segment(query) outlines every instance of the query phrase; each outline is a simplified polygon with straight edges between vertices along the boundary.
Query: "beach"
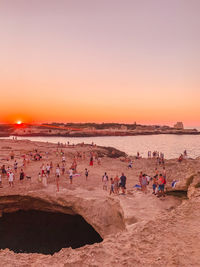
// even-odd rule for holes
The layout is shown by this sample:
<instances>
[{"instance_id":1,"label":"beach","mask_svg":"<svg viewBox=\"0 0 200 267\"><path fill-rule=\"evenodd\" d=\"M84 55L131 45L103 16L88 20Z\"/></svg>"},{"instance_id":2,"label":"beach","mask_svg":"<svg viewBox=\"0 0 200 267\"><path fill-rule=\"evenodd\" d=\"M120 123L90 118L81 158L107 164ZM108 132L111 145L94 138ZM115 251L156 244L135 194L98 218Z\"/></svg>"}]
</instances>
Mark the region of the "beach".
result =
<instances>
[{"instance_id":1,"label":"beach","mask_svg":"<svg viewBox=\"0 0 200 267\"><path fill-rule=\"evenodd\" d=\"M200 159L186 159L180 163L175 159L165 160L165 165L167 178L166 189L168 193L164 198L158 198L152 194L152 182L147 187L147 194L133 187L139 183L139 175L141 171L152 177L155 173L155 167L159 172L163 172L163 166L158 165L156 159L141 158L137 159L115 149L81 144L75 146L40 142L33 142L26 140L0 140L1 160L1 166L4 164L13 168L14 160L18 161L18 168L17 173L14 172L15 177L13 186L10 186L6 177L2 177L2 188L0 188L0 213L9 213L21 210L32 210L58 212L65 214L80 215L91 225L102 238L102 242L84 246L77 249L63 248L58 252L52 255L45 255L37 253L21 253L17 254L7 248L0 251L1 264L8 266L23 266L24 261L29 266L35 266L39 264L43 266L149 266L197 266L200 259L199 251L200 237L199 230L200 224L198 218L199 214L200 196L199 188L195 186L200 182L199 167ZM109 194L111 177L120 176L123 171L127 179L126 194ZM50 175L47 179L47 186L37 179L43 165L53 162L53 168ZM62 164L63 152L65 156L66 163L64 175L60 174L58 192L55 177L56 164ZM73 181L71 185L68 172L74 160L75 156L77 163L76 171L78 175L73 177ZM109 178L107 191L102 189L102 177L106 171ZM36 151L41 155L41 160L31 160L30 154ZM101 158L100 163L94 158L93 166L89 166L91 153ZM23 181L19 181L19 172L22 167L26 175ZM129 160L133 160L133 168L128 168ZM174 189L171 185L172 181L178 181ZM85 168L90 171L86 181ZM190 257L182 257L186 252L190 254ZM10 160L13 153L15 158Z\"/></svg>"}]
</instances>

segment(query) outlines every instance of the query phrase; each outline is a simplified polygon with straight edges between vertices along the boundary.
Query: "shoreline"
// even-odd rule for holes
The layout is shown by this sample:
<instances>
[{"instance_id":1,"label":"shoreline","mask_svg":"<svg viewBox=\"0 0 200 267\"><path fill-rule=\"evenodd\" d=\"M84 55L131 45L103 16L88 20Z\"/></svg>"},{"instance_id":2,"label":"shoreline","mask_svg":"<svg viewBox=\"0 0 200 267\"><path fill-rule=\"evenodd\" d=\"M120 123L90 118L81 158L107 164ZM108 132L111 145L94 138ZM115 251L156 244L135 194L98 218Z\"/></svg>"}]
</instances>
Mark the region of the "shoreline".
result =
<instances>
[{"instance_id":1,"label":"shoreline","mask_svg":"<svg viewBox=\"0 0 200 267\"><path fill-rule=\"evenodd\" d=\"M156 131L158 132L149 132L131 133L124 132L106 133L78 133L78 132L70 134L70 133L61 134L61 133L52 134L44 133L40 133L22 134L5 134L1 135L0 133L0 137L12 137L10 136L21 137L78 137L76 138L83 137L109 137L122 136L120 137L127 136L135 136L154 135L200 135L200 132L192 132L194 131L188 132L182 132L184 131L178 132L162 132Z\"/></svg>"}]
</instances>

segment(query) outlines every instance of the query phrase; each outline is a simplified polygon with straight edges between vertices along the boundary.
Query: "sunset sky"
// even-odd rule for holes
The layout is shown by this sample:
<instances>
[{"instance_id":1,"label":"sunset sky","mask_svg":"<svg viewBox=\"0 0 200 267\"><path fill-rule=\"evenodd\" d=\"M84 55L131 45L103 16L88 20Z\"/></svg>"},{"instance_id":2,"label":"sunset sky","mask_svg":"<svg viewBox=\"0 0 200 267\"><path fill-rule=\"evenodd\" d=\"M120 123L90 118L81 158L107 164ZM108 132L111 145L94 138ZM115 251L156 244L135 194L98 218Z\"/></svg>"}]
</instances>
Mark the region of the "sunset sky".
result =
<instances>
[{"instance_id":1,"label":"sunset sky","mask_svg":"<svg viewBox=\"0 0 200 267\"><path fill-rule=\"evenodd\" d=\"M0 86L1 92L0 99L0 123L21 120L25 122L121 122L130 123L135 122L149 124L166 124L171 125L178 121L182 121L187 125L200 125L200 6L200 0L0 0Z\"/></svg>"}]
</instances>

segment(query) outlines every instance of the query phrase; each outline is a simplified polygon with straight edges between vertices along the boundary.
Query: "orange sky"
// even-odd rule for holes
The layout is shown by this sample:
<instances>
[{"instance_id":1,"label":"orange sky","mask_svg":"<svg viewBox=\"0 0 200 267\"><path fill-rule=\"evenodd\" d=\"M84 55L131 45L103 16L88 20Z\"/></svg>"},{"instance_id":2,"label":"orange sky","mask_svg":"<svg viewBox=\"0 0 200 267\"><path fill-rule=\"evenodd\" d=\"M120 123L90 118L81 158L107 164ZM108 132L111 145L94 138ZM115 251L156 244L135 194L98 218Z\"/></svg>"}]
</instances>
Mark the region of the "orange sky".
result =
<instances>
[{"instance_id":1,"label":"orange sky","mask_svg":"<svg viewBox=\"0 0 200 267\"><path fill-rule=\"evenodd\" d=\"M2 0L0 10L1 34L0 51L0 85L1 91L0 122L13 122L20 120L27 122L115 122L156 124L173 124L177 121L182 121L187 125L200 125L200 80L199 76L200 62L199 50L200 40L199 30L200 26L200 2L196 0L176 0L162 1L158 0L124 1L120 0L94 1L90 0L80 1L49 0L47 5L45 0L26 1Z\"/></svg>"}]
</instances>

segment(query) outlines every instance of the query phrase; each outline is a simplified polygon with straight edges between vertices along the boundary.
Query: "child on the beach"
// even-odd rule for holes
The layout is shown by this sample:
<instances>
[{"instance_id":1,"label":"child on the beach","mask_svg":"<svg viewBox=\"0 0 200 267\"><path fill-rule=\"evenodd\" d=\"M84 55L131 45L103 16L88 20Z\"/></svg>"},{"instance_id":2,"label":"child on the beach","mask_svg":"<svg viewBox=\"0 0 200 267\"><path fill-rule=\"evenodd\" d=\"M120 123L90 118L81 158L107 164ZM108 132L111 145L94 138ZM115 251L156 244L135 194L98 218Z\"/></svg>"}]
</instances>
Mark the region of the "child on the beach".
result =
<instances>
[{"instance_id":1,"label":"child on the beach","mask_svg":"<svg viewBox=\"0 0 200 267\"><path fill-rule=\"evenodd\" d=\"M119 194L119 178L117 174L116 177L114 179L114 190L115 194Z\"/></svg>"}]
</instances>

